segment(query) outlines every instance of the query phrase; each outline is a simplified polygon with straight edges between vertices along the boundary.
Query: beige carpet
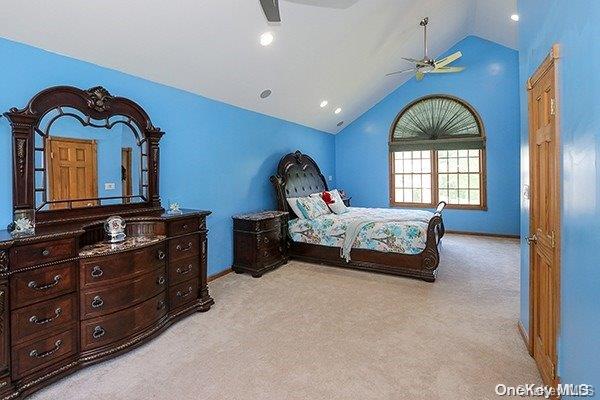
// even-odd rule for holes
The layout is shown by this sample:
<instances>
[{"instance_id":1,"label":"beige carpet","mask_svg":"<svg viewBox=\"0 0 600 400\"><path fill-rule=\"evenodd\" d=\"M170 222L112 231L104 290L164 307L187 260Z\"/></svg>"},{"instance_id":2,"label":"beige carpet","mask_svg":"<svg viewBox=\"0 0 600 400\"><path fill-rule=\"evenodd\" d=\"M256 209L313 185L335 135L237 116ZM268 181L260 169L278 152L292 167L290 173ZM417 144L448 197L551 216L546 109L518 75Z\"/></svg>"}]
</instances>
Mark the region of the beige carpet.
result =
<instances>
[{"instance_id":1,"label":"beige carpet","mask_svg":"<svg viewBox=\"0 0 600 400\"><path fill-rule=\"evenodd\" d=\"M293 262L257 280L245 275L230 274L213 282L210 287L217 304L208 313L198 314L179 323L152 342L126 355L81 371L37 394L34 399L204 399L361 399L493 399L495 384L515 385L541 382L534 363L527 353L516 328L518 309L518 243L514 240L448 235L444 240L438 281L432 284L409 279Z\"/></svg>"}]
</instances>

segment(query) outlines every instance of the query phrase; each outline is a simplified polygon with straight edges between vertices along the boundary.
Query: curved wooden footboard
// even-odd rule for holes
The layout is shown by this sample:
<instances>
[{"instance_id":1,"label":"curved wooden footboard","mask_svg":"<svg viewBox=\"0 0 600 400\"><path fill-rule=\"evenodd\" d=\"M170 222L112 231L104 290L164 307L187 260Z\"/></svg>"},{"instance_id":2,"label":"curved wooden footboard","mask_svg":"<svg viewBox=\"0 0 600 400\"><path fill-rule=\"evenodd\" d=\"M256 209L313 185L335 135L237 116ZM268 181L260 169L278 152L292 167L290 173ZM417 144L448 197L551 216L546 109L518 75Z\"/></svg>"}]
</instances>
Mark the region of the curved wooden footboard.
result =
<instances>
[{"instance_id":1,"label":"curved wooden footboard","mask_svg":"<svg viewBox=\"0 0 600 400\"><path fill-rule=\"evenodd\" d=\"M434 282L440 257L439 254L438 245L445 233L445 229L442 217L442 212L446 205L446 203L442 201L438 205L434 215L429 222L427 232L426 248L424 250L421 254L422 258L422 266L423 272L427 275L431 274L432 275L423 277L424 280L430 281Z\"/></svg>"}]
</instances>

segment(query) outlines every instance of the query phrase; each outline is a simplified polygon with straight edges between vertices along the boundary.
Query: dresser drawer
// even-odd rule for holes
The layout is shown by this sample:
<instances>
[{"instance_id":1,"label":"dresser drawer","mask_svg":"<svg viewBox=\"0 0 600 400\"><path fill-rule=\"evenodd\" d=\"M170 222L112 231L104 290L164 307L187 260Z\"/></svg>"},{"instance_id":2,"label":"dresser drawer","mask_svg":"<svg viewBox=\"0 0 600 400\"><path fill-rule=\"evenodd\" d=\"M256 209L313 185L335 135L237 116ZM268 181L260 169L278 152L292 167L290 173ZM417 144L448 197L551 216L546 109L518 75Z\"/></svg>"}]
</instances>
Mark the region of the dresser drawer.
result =
<instances>
[{"instance_id":1,"label":"dresser drawer","mask_svg":"<svg viewBox=\"0 0 600 400\"><path fill-rule=\"evenodd\" d=\"M204 219L196 218L188 218L170 222L168 225L168 232L169 236L175 236L188 234L205 228L204 223Z\"/></svg>"},{"instance_id":2,"label":"dresser drawer","mask_svg":"<svg viewBox=\"0 0 600 400\"><path fill-rule=\"evenodd\" d=\"M169 259L171 262L176 260L180 260L184 258L195 256L199 254L200 240L201 236L196 234L197 235L190 235L170 240L169 247Z\"/></svg>"},{"instance_id":3,"label":"dresser drawer","mask_svg":"<svg viewBox=\"0 0 600 400\"><path fill-rule=\"evenodd\" d=\"M13 276L10 281L11 291L11 308L14 309L71 292L76 291L77 262L68 262L49 267L18 273Z\"/></svg>"},{"instance_id":4,"label":"dresser drawer","mask_svg":"<svg viewBox=\"0 0 600 400\"><path fill-rule=\"evenodd\" d=\"M167 281L164 267L119 284L111 286L88 290L84 291L81 297L81 319L86 319L114 312L125 308L152 297L165 290L167 286Z\"/></svg>"},{"instance_id":5,"label":"dresser drawer","mask_svg":"<svg viewBox=\"0 0 600 400\"><path fill-rule=\"evenodd\" d=\"M195 257L184 259L177 261L171 262L169 266L169 285L174 285L193 278L197 278L199 276L199 272L200 260L196 255Z\"/></svg>"},{"instance_id":6,"label":"dresser drawer","mask_svg":"<svg viewBox=\"0 0 600 400\"><path fill-rule=\"evenodd\" d=\"M73 293L61 297L18 309L12 312L11 317L11 330L13 343L22 342L30 339L36 336L40 336L64 327L77 319L77 296Z\"/></svg>"},{"instance_id":7,"label":"dresser drawer","mask_svg":"<svg viewBox=\"0 0 600 400\"><path fill-rule=\"evenodd\" d=\"M127 252L80 260L81 268L81 287L85 289L119 281L145 273L165 265L166 263L166 246L163 242L162 244L143 248Z\"/></svg>"},{"instance_id":8,"label":"dresser drawer","mask_svg":"<svg viewBox=\"0 0 600 400\"><path fill-rule=\"evenodd\" d=\"M144 329L165 315L167 311L166 302L166 293L164 292L138 305L107 316L96 318L82 322L81 327L81 344L82 350L88 350L103 346L132 335Z\"/></svg>"},{"instance_id":9,"label":"dresser drawer","mask_svg":"<svg viewBox=\"0 0 600 400\"><path fill-rule=\"evenodd\" d=\"M16 247L13 251L15 262L12 269L23 268L71 258L77 255L75 238L65 239L38 243Z\"/></svg>"},{"instance_id":10,"label":"dresser drawer","mask_svg":"<svg viewBox=\"0 0 600 400\"><path fill-rule=\"evenodd\" d=\"M198 278L195 278L179 284L170 288L169 291L169 301L170 309L175 309L197 300L198 296Z\"/></svg>"},{"instance_id":11,"label":"dresser drawer","mask_svg":"<svg viewBox=\"0 0 600 400\"><path fill-rule=\"evenodd\" d=\"M13 348L12 371L13 379L18 379L30 372L34 371L49 365L75 353L77 349L77 328L71 328L71 329L49 337L17 346Z\"/></svg>"}]
</instances>

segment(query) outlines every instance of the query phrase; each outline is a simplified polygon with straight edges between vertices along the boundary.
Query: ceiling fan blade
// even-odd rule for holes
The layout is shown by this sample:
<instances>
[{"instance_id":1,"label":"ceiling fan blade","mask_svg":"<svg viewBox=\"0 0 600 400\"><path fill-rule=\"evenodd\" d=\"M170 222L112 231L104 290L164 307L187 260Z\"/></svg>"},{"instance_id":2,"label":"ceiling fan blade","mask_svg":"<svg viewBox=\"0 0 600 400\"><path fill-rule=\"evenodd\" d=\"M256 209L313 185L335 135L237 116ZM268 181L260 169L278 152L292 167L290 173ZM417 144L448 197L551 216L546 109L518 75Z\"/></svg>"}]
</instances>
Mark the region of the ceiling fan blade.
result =
<instances>
[{"instance_id":1,"label":"ceiling fan blade","mask_svg":"<svg viewBox=\"0 0 600 400\"><path fill-rule=\"evenodd\" d=\"M413 68L409 68L407 69L406 69L390 73L386 74L386 76L391 76L408 72L412 72L416 70Z\"/></svg>"},{"instance_id":2,"label":"ceiling fan blade","mask_svg":"<svg viewBox=\"0 0 600 400\"><path fill-rule=\"evenodd\" d=\"M266 17L269 22L281 22L278 0L259 0L263 10Z\"/></svg>"},{"instance_id":3,"label":"ceiling fan blade","mask_svg":"<svg viewBox=\"0 0 600 400\"><path fill-rule=\"evenodd\" d=\"M455 53L443 58L439 60L434 61L436 68L440 67L444 67L449 64L455 61L461 57L462 57L462 53L459 51Z\"/></svg>"},{"instance_id":4,"label":"ceiling fan blade","mask_svg":"<svg viewBox=\"0 0 600 400\"><path fill-rule=\"evenodd\" d=\"M421 71L418 71L418 69L415 75L417 81L419 81L423 80L425 74Z\"/></svg>"},{"instance_id":5,"label":"ceiling fan blade","mask_svg":"<svg viewBox=\"0 0 600 400\"><path fill-rule=\"evenodd\" d=\"M464 67L443 67L439 68L436 68L428 72L431 73L455 73L463 71L466 68Z\"/></svg>"}]
</instances>

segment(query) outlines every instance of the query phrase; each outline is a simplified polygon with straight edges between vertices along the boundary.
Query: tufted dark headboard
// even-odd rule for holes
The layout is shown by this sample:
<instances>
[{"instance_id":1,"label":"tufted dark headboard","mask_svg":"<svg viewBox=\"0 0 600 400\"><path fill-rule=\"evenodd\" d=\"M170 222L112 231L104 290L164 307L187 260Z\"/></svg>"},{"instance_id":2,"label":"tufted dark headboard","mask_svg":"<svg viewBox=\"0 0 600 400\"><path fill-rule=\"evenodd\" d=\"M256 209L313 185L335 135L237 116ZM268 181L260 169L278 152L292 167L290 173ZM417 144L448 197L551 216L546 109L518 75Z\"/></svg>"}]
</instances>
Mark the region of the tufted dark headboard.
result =
<instances>
[{"instance_id":1,"label":"tufted dark headboard","mask_svg":"<svg viewBox=\"0 0 600 400\"><path fill-rule=\"evenodd\" d=\"M270 178L275 188L277 199L277 204L278 210L290 212L293 217L294 214L286 200L289 197L300 197L307 196L313 193L322 192L328 189L326 180L315 161L309 156L298 151L285 155L278 164L277 173Z\"/></svg>"}]
</instances>

